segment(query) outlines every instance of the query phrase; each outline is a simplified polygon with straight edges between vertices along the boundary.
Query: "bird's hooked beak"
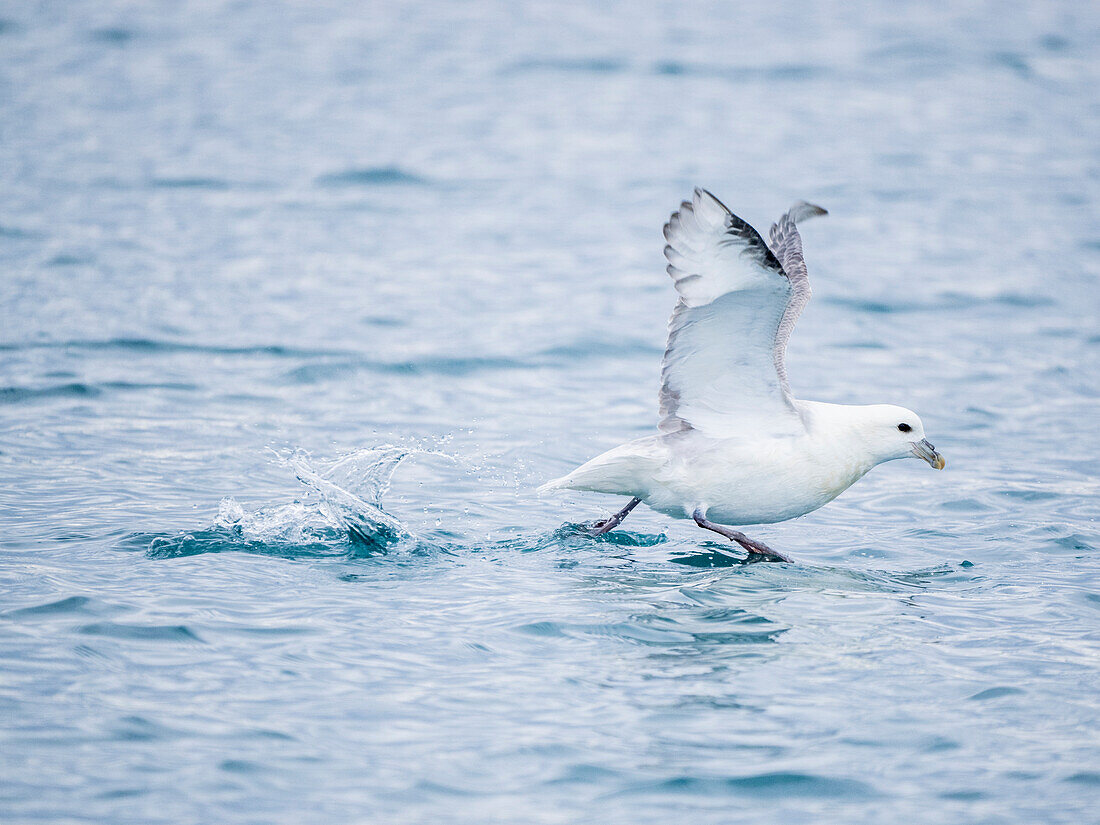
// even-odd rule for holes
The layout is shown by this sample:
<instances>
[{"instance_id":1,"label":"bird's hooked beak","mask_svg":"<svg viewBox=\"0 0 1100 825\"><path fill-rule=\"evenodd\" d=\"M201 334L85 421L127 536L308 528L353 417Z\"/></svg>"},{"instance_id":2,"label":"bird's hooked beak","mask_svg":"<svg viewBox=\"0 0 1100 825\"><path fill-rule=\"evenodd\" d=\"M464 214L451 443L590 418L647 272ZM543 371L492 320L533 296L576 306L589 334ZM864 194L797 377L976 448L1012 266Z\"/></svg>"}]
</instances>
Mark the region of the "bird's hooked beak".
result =
<instances>
[{"instance_id":1,"label":"bird's hooked beak","mask_svg":"<svg viewBox=\"0 0 1100 825\"><path fill-rule=\"evenodd\" d=\"M937 452L932 444L926 438L918 442L912 442L912 449L911 451L913 455L926 461L935 469L940 470L945 469L946 461L942 455Z\"/></svg>"}]
</instances>

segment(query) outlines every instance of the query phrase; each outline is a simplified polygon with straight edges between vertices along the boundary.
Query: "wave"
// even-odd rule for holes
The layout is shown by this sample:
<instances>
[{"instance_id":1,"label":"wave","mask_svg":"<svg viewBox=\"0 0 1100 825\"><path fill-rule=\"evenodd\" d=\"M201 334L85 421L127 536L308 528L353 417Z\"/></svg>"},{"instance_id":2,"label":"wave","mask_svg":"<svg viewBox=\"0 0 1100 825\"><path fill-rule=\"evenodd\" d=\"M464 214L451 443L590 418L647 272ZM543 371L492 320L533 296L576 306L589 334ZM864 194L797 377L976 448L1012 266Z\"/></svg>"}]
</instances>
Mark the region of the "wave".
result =
<instances>
[{"instance_id":1,"label":"wave","mask_svg":"<svg viewBox=\"0 0 1100 825\"><path fill-rule=\"evenodd\" d=\"M108 339L86 339L9 342L0 343L0 351L11 351L45 349L106 350L119 350L143 353L189 353L223 355L255 355L296 358L347 356L355 353L348 350L297 348L280 345L223 346L163 340L121 337Z\"/></svg>"},{"instance_id":2,"label":"wave","mask_svg":"<svg viewBox=\"0 0 1100 825\"><path fill-rule=\"evenodd\" d=\"M191 391L196 389L195 385L176 382L137 382L116 381L95 383L72 382L40 387L10 386L0 387L0 404L15 404L27 401L64 397L79 398L97 398L107 391L132 391L164 389L168 390Z\"/></svg>"},{"instance_id":3,"label":"wave","mask_svg":"<svg viewBox=\"0 0 1100 825\"><path fill-rule=\"evenodd\" d=\"M429 182L422 177L397 166L378 166L376 167L360 167L350 168L321 175L314 181L319 187L361 187L407 185L423 185Z\"/></svg>"}]
</instances>

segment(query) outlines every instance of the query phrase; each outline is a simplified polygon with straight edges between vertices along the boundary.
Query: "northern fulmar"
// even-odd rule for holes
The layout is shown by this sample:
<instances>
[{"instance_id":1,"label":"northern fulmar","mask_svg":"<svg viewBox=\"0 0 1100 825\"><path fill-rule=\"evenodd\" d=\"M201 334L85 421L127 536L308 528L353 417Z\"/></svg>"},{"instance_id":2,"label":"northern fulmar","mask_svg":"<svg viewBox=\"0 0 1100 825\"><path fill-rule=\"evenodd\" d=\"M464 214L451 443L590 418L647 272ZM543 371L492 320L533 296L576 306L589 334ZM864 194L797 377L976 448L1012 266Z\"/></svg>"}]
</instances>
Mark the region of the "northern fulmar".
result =
<instances>
[{"instance_id":1,"label":"northern fulmar","mask_svg":"<svg viewBox=\"0 0 1100 825\"><path fill-rule=\"evenodd\" d=\"M728 526L782 522L808 513L832 500L881 462L913 456L940 470L947 463L926 438L921 418L906 408L889 405L845 405L797 400L791 393L784 362L789 335L812 294L796 223L827 212L819 206L799 201L770 228L770 244L706 190L696 188L691 202L684 201L664 227L665 257L679 298L670 320L661 376L659 433L626 443L595 457L568 474L541 486L540 491L568 489L632 496L617 514L589 526L595 536L615 529L639 502L671 517L688 519L743 546L753 560L790 561L786 556Z\"/></svg>"}]
</instances>

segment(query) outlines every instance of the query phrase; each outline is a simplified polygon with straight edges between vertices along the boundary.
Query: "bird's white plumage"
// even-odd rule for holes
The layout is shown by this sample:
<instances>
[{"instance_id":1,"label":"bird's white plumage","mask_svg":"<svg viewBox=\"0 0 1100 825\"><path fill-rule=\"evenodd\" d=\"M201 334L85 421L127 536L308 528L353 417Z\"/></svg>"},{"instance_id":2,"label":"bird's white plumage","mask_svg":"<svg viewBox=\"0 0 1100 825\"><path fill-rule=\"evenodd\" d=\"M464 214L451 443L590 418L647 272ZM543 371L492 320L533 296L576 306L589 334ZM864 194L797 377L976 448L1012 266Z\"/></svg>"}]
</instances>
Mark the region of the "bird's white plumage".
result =
<instances>
[{"instance_id":1,"label":"bird's white plumage","mask_svg":"<svg viewBox=\"0 0 1100 825\"><path fill-rule=\"evenodd\" d=\"M662 365L659 434L624 444L590 460L567 475L544 485L543 490L564 488L630 495L671 516L705 518L734 525L781 521L810 512L838 495L880 462L915 455L942 469L943 459L925 439L921 419L905 408L886 405L856 406L799 401L791 394L783 358L792 329L811 295L797 223L826 211L801 201L770 228L771 245L707 191L696 188L691 202L684 202L665 227L665 254L679 299L669 322L669 337Z\"/></svg>"}]
</instances>

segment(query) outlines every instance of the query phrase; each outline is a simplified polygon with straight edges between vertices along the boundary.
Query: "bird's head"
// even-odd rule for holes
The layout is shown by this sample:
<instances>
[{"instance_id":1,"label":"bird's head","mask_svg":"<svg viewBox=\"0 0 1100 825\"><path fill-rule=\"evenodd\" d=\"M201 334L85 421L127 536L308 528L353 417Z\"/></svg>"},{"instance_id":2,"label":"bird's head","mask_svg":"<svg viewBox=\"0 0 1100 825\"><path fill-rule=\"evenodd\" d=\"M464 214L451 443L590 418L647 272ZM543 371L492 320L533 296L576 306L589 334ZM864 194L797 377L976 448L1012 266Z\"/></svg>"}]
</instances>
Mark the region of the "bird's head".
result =
<instances>
[{"instance_id":1,"label":"bird's head","mask_svg":"<svg viewBox=\"0 0 1100 825\"><path fill-rule=\"evenodd\" d=\"M922 421L917 414L905 408L891 405L872 405L862 407L857 425L859 437L875 458L876 463L900 458L913 457L922 459L935 469L943 469L947 463L943 457L926 438Z\"/></svg>"}]
</instances>

